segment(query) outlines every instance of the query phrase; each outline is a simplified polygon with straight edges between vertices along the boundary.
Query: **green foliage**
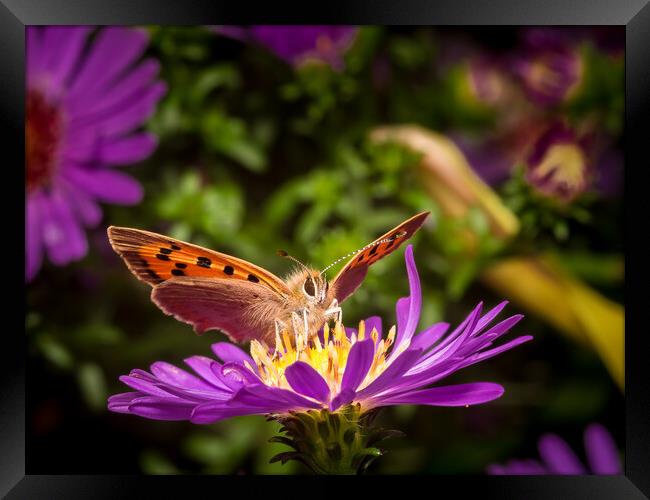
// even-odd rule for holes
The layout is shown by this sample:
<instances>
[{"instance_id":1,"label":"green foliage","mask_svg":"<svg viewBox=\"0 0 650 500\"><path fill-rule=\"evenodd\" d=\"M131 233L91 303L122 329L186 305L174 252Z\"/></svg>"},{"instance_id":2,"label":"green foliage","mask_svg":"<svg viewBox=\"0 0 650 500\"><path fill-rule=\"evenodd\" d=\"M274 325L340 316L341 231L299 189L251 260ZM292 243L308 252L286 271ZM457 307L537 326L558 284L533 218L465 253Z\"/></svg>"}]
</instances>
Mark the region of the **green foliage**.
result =
<instances>
[{"instance_id":1,"label":"green foliage","mask_svg":"<svg viewBox=\"0 0 650 500\"><path fill-rule=\"evenodd\" d=\"M549 237L559 242L566 242L570 237L570 226L572 222L582 225L589 224L592 219L590 208L595 199L595 194L587 192L583 194L576 200L570 203L565 203L539 193L525 180L525 166L519 166L514 169L512 178L504 185L502 190L504 202L519 218L522 227L521 232L528 240L533 241Z\"/></svg>"}]
</instances>

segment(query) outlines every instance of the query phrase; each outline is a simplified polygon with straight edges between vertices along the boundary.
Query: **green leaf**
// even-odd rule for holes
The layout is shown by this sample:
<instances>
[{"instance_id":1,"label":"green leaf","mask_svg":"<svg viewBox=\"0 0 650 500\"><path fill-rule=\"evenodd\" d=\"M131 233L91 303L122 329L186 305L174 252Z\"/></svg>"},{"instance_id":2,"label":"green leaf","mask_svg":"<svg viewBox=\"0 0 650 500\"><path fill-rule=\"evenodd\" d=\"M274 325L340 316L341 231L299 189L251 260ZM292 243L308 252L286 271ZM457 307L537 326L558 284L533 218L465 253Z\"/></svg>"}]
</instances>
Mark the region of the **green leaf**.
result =
<instances>
[{"instance_id":1,"label":"green leaf","mask_svg":"<svg viewBox=\"0 0 650 500\"><path fill-rule=\"evenodd\" d=\"M67 348L52 336L48 334L43 334L36 338L36 345L46 359L60 368L67 369L71 369L73 365L73 357Z\"/></svg>"},{"instance_id":2,"label":"green leaf","mask_svg":"<svg viewBox=\"0 0 650 500\"><path fill-rule=\"evenodd\" d=\"M81 392L85 400L89 407L96 411L105 409L108 395L104 373L100 367L93 363L84 363L78 368L77 377Z\"/></svg>"},{"instance_id":3,"label":"green leaf","mask_svg":"<svg viewBox=\"0 0 650 500\"><path fill-rule=\"evenodd\" d=\"M147 450L141 454L139 462L144 473L154 475L168 475L179 474L180 472L176 466L159 452L151 450Z\"/></svg>"}]
</instances>

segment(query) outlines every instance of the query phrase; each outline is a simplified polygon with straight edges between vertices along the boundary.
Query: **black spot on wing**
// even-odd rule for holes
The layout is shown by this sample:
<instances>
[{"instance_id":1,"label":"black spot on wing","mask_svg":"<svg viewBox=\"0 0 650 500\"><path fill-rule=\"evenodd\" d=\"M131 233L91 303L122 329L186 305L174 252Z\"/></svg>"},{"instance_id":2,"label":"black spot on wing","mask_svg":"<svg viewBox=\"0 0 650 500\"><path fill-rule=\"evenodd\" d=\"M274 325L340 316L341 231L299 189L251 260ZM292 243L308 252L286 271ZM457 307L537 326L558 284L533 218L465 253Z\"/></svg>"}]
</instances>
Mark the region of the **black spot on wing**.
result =
<instances>
[{"instance_id":1,"label":"black spot on wing","mask_svg":"<svg viewBox=\"0 0 650 500\"><path fill-rule=\"evenodd\" d=\"M212 263L210 259L206 257L200 256L201 257L197 257L197 260L196 265L202 267L206 268L210 268Z\"/></svg>"}]
</instances>

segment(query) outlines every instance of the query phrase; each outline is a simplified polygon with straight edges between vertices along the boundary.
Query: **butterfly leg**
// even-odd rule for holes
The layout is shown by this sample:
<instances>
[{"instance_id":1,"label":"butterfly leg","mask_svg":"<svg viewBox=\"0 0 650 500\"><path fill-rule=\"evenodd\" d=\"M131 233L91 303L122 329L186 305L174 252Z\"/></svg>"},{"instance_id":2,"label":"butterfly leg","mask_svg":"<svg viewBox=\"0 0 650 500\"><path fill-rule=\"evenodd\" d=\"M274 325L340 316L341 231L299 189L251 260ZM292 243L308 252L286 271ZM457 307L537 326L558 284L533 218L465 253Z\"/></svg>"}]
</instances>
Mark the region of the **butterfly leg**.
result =
<instances>
[{"instance_id":1,"label":"butterfly leg","mask_svg":"<svg viewBox=\"0 0 650 500\"><path fill-rule=\"evenodd\" d=\"M308 310L305 308L299 310L292 313L292 321L294 332L300 332L306 335L309 329L308 326Z\"/></svg>"},{"instance_id":2,"label":"butterfly leg","mask_svg":"<svg viewBox=\"0 0 650 500\"><path fill-rule=\"evenodd\" d=\"M276 337L279 337L283 331L287 329L287 325L282 321L276 318L274 321L275 323L275 327Z\"/></svg>"},{"instance_id":3,"label":"butterfly leg","mask_svg":"<svg viewBox=\"0 0 650 500\"><path fill-rule=\"evenodd\" d=\"M336 317L336 321L338 322L342 322L342 309L338 304L338 303L337 299L334 299L328 308L325 312L325 315L328 316L335 315Z\"/></svg>"}]
</instances>

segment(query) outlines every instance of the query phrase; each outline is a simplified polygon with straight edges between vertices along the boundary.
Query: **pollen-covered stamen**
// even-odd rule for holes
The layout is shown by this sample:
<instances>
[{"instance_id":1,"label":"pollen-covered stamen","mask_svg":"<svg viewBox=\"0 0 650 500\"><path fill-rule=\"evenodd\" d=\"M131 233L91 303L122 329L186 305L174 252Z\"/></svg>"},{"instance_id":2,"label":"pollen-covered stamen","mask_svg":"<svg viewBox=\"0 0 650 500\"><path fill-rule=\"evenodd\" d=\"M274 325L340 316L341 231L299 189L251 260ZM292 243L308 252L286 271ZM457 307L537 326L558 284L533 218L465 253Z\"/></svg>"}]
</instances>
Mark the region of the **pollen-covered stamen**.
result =
<instances>
[{"instance_id":1,"label":"pollen-covered stamen","mask_svg":"<svg viewBox=\"0 0 650 500\"><path fill-rule=\"evenodd\" d=\"M42 94L34 89L28 91L26 107L25 141L26 149L25 161L26 169L26 182L28 191L41 187L48 186L51 182L54 175L57 162L56 158L63 127L63 118L60 109L48 102Z\"/></svg>"},{"instance_id":2,"label":"pollen-covered stamen","mask_svg":"<svg viewBox=\"0 0 650 500\"><path fill-rule=\"evenodd\" d=\"M339 392L350 352L355 343L365 340L368 336L365 323L361 321L357 332L348 337L343 326L339 321L332 330L327 323L323 328L322 337L316 336L310 339L302 329L291 333L286 329L276 335L274 352L271 352L256 339L251 342L251 355L257 365L262 381L268 385L288 389L292 389L284 374L287 367L297 361L302 361L313 367L326 381L333 396ZM379 332L374 328L369 334L375 345L375 353L370 370L358 389L362 389L369 384L388 367L388 352L393 345L397 329L393 326L385 339L381 338ZM399 347L400 353L408 347L408 341Z\"/></svg>"}]
</instances>

